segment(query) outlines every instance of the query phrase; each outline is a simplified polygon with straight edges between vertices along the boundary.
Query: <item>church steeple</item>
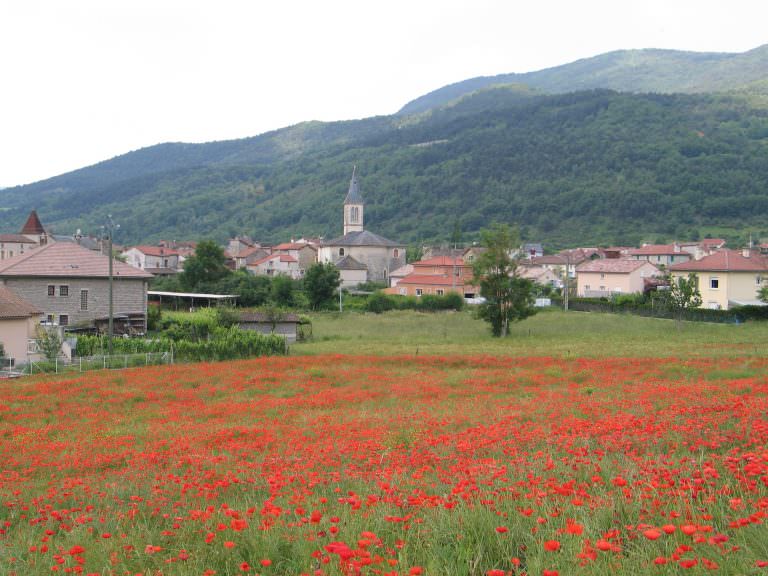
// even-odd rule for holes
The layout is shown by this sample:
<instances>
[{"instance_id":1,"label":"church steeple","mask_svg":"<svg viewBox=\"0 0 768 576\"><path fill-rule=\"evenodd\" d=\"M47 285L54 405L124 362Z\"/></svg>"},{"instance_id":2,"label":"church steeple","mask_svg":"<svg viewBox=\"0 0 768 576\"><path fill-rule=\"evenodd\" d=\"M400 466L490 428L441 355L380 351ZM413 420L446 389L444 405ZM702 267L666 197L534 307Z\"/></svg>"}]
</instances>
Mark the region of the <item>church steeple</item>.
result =
<instances>
[{"instance_id":1,"label":"church steeple","mask_svg":"<svg viewBox=\"0 0 768 576\"><path fill-rule=\"evenodd\" d=\"M344 202L344 235L353 232L363 232L364 203L360 191L358 178L356 172L356 166L354 166L351 180L348 192Z\"/></svg>"}]
</instances>

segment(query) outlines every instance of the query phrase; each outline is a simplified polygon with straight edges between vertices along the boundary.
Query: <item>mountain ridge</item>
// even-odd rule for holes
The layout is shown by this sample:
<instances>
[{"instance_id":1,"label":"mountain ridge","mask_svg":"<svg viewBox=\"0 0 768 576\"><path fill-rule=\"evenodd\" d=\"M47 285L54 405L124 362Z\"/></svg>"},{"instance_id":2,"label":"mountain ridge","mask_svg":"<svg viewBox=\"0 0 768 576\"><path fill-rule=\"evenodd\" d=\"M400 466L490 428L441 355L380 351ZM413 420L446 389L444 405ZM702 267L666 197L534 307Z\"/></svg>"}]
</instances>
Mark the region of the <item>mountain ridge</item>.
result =
<instances>
[{"instance_id":1,"label":"mountain ridge","mask_svg":"<svg viewBox=\"0 0 768 576\"><path fill-rule=\"evenodd\" d=\"M14 231L32 207L37 208L44 222L61 234L78 228L92 232L111 214L123 225L121 242L229 236L246 233L263 240L279 240L292 235L338 236L339 216L352 165L359 164L368 226L384 235L409 242L445 239L458 221L469 238L495 218L522 224L526 235L561 244L578 242L629 243L658 235L694 235L747 224L757 232L768 211L768 168L763 160L768 150L768 108L756 95L768 87L768 45L748 52L747 62L765 72L746 74L730 94L666 94L619 92L602 88L551 94L529 84L496 81L434 100L434 105L414 113L336 122L305 122L248 138L200 144L162 143L39 182L1 191L0 230Z\"/></svg>"}]
</instances>

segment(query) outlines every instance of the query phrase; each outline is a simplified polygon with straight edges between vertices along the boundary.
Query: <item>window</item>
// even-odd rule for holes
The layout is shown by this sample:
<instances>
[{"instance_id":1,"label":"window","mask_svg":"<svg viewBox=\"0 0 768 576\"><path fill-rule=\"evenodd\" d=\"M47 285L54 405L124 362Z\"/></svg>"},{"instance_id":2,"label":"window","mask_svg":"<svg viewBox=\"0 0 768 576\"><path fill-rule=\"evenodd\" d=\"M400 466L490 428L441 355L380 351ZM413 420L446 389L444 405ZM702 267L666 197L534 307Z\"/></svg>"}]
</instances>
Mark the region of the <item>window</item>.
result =
<instances>
[{"instance_id":1,"label":"window","mask_svg":"<svg viewBox=\"0 0 768 576\"><path fill-rule=\"evenodd\" d=\"M714 290L719 289L719 281L718 277L710 277L710 289Z\"/></svg>"},{"instance_id":2,"label":"window","mask_svg":"<svg viewBox=\"0 0 768 576\"><path fill-rule=\"evenodd\" d=\"M400 288L399 289L399 294L402 295L407 295L407 288L402 287Z\"/></svg>"},{"instance_id":3,"label":"window","mask_svg":"<svg viewBox=\"0 0 768 576\"><path fill-rule=\"evenodd\" d=\"M69 323L69 319L68 315L62 313L59 317L59 325L63 326L67 326Z\"/></svg>"},{"instance_id":4,"label":"window","mask_svg":"<svg viewBox=\"0 0 768 576\"><path fill-rule=\"evenodd\" d=\"M70 288L66 285L60 285L59 288L59 296L62 297L68 297L68 288Z\"/></svg>"},{"instance_id":5,"label":"window","mask_svg":"<svg viewBox=\"0 0 768 576\"><path fill-rule=\"evenodd\" d=\"M398 258L399 256L399 251L398 249L394 249L393 252L393 256L394 258Z\"/></svg>"},{"instance_id":6,"label":"window","mask_svg":"<svg viewBox=\"0 0 768 576\"><path fill-rule=\"evenodd\" d=\"M47 289L47 293L49 297L51 297L55 296L55 285L48 285Z\"/></svg>"},{"instance_id":7,"label":"window","mask_svg":"<svg viewBox=\"0 0 768 576\"><path fill-rule=\"evenodd\" d=\"M84 290L86 289L80 291L80 310L83 311L87 311L88 309L88 290Z\"/></svg>"},{"instance_id":8,"label":"window","mask_svg":"<svg viewBox=\"0 0 768 576\"><path fill-rule=\"evenodd\" d=\"M601 279L604 279L605 278L605 274L603 273L601 273L600 276Z\"/></svg>"},{"instance_id":9,"label":"window","mask_svg":"<svg viewBox=\"0 0 768 576\"><path fill-rule=\"evenodd\" d=\"M599 288L600 291L604 291L606 290L605 286L601 285Z\"/></svg>"},{"instance_id":10,"label":"window","mask_svg":"<svg viewBox=\"0 0 768 576\"><path fill-rule=\"evenodd\" d=\"M416 296L421 296L423 292L424 291L420 288L417 288L416 291Z\"/></svg>"},{"instance_id":11,"label":"window","mask_svg":"<svg viewBox=\"0 0 768 576\"><path fill-rule=\"evenodd\" d=\"M437 295L444 295L444 290L442 289L437 289L436 292Z\"/></svg>"},{"instance_id":12,"label":"window","mask_svg":"<svg viewBox=\"0 0 768 576\"><path fill-rule=\"evenodd\" d=\"M757 286L761 286L763 283L763 278L760 276L756 276L755 282Z\"/></svg>"},{"instance_id":13,"label":"window","mask_svg":"<svg viewBox=\"0 0 768 576\"><path fill-rule=\"evenodd\" d=\"M341 257L345 255L345 253L344 248L340 248L339 251L339 256Z\"/></svg>"},{"instance_id":14,"label":"window","mask_svg":"<svg viewBox=\"0 0 768 576\"><path fill-rule=\"evenodd\" d=\"M359 222L359 208L356 206L352 206L350 212L350 219L352 223L356 223Z\"/></svg>"},{"instance_id":15,"label":"window","mask_svg":"<svg viewBox=\"0 0 768 576\"><path fill-rule=\"evenodd\" d=\"M585 291L589 291L591 289L590 285L586 285L584 286L585 290Z\"/></svg>"},{"instance_id":16,"label":"window","mask_svg":"<svg viewBox=\"0 0 768 576\"><path fill-rule=\"evenodd\" d=\"M51 324L55 323L54 322L54 315L52 314L47 314L46 317L46 323Z\"/></svg>"}]
</instances>

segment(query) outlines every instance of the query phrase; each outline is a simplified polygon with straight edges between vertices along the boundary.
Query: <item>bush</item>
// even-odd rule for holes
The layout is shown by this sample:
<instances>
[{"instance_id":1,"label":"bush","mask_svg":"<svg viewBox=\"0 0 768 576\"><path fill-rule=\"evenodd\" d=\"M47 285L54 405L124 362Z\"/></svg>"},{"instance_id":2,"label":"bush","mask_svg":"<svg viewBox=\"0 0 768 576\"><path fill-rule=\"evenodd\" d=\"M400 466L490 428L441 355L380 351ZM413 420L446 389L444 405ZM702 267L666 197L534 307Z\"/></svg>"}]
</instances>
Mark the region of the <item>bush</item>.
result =
<instances>
[{"instance_id":1,"label":"bush","mask_svg":"<svg viewBox=\"0 0 768 576\"><path fill-rule=\"evenodd\" d=\"M388 295L382 292L376 292L368 298L364 309L369 312L380 313L391 310L416 310L428 312L433 312L447 310L454 310L458 311L462 309L464 305L464 298L458 293L450 293L446 295L424 295L420 297L410 297L394 295Z\"/></svg>"}]
</instances>

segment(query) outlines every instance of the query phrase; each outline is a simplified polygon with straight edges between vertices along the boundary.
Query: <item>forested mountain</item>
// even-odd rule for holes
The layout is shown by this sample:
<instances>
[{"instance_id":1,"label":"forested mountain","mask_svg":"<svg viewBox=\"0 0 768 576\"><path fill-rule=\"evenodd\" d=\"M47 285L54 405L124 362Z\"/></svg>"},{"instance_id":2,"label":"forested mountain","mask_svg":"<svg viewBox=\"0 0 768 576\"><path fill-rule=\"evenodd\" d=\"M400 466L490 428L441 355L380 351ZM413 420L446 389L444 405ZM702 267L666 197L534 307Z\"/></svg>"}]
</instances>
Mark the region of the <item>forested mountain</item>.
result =
<instances>
[{"instance_id":1,"label":"forested mountain","mask_svg":"<svg viewBox=\"0 0 768 576\"><path fill-rule=\"evenodd\" d=\"M522 84L544 93L554 94L601 88L637 93L668 93L743 92L768 97L768 44L744 53L703 53L655 49L615 51L563 65L534 72L473 78L446 86L411 101L400 110L399 114L408 115L445 105L456 99L478 90L505 84Z\"/></svg>"},{"instance_id":2,"label":"forested mountain","mask_svg":"<svg viewBox=\"0 0 768 576\"><path fill-rule=\"evenodd\" d=\"M380 234L406 242L445 240L459 221L466 240L494 220L520 224L525 237L554 245L597 243L629 244L660 238L692 238L706 234L753 233L768 237L768 109L753 94L632 94L600 89L548 95L518 84L473 91L425 113L379 117L350 122L306 123L247 139L205 144L164 144L136 151L84 169L30 185L0 191L0 232L17 232L32 207L57 233L96 232L109 213L122 225L116 240L122 243L213 237L222 241L231 235L244 233L265 241L285 240L292 235L340 235L340 211L353 165L357 164L366 205L366 225Z\"/></svg>"}]
</instances>

